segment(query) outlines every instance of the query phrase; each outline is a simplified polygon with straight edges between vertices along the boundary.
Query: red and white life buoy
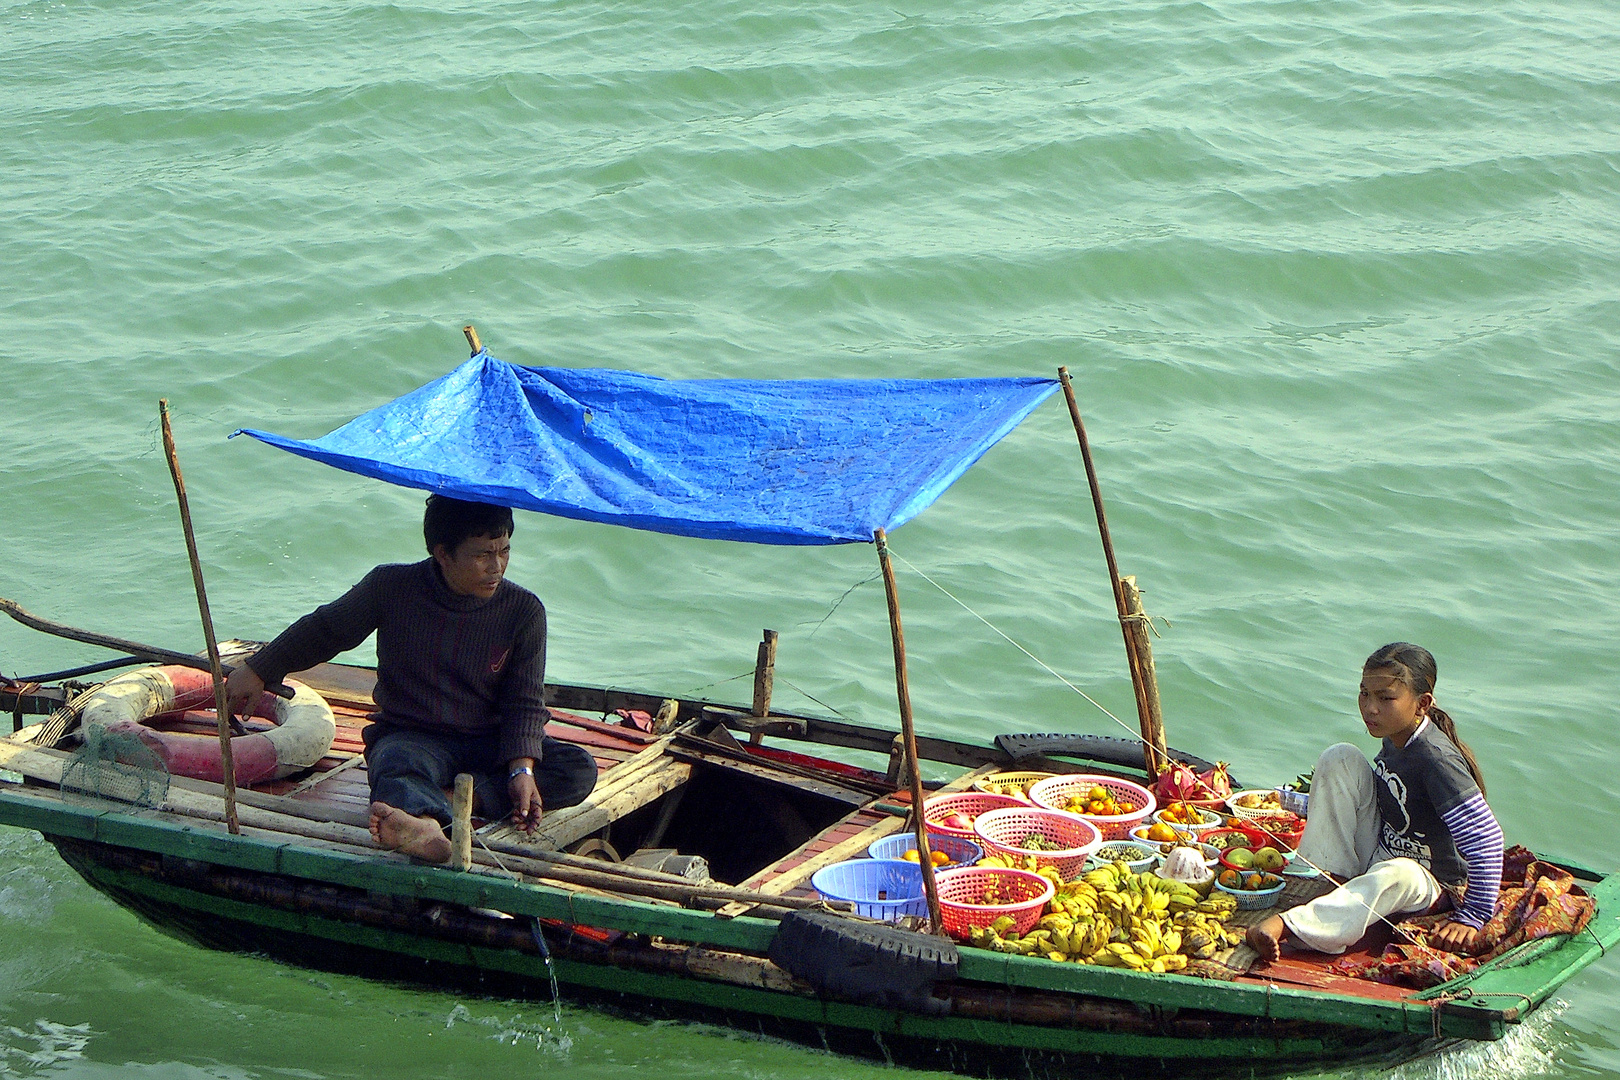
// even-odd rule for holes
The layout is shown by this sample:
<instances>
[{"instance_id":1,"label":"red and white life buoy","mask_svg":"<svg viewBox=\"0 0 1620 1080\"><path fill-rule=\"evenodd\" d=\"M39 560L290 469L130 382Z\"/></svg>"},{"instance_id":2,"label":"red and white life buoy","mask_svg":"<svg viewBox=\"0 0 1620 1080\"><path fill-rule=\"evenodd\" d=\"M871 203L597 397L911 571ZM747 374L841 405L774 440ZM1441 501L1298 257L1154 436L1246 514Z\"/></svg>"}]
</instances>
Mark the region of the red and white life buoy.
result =
<instances>
[{"instance_id":1,"label":"red and white life buoy","mask_svg":"<svg viewBox=\"0 0 1620 1080\"><path fill-rule=\"evenodd\" d=\"M218 736L155 730L148 722L181 718L187 710L214 706L214 689L210 672L179 666L161 666L132 671L108 681L92 693L82 709L81 722L88 736L95 728L110 732L134 732L162 758L171 774L218 782L224 780ZM232 753L236 783L244 785L288 775L316 764L330 748L336 732L333 714L326 702L310 688L293 680L284 680L295 691L291 701L265 693L252 714L277 725L269 730L233 737Z\"/></svg>"}]
</instances>

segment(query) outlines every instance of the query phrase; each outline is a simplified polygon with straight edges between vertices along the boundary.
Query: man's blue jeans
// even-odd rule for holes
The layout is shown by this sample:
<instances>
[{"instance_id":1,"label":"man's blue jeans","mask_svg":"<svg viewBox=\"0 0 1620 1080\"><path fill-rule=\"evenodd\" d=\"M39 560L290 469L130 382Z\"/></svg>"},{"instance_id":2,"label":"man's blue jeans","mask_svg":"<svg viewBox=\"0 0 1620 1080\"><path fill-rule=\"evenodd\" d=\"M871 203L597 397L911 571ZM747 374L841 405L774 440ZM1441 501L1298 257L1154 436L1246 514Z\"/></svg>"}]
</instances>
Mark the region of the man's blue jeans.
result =
<instances>
[{"instance_id":1,"label":"man's blue jeans","mask_svg":"<svg viewBox=\"0 0 1620 1080\"><path fill-rule=\"evenodd\" d=\"M507 791L507 763L499 757L499 735L459 736L405 730L375 722L363 731L371 798L417 816L431 816L447 826L451 820L451 807L443 789L452 786L457 773L468 772L474 776L474 813L490 821L506 816L512 807ZM535 777L545 813L582 803L596 785L597 771L595 761L583 747L546 736L543 742L543 754L535 763Z\"/></svg>"}]
</instances>

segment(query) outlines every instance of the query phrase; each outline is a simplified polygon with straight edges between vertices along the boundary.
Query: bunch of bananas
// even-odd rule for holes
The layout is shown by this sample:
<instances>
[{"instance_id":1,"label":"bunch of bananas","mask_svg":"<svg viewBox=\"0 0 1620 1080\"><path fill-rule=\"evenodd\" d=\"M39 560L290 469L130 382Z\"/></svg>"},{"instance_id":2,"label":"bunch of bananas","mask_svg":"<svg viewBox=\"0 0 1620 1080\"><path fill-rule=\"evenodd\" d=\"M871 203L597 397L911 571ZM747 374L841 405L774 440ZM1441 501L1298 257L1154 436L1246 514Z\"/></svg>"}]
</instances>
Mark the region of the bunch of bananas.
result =
<instances>
[{"instance_id":1,"label":"bunch of bananas","mask_svg":"<svg viewBox=\"0 0 1620 1080\"><path fill-rule=\"evenodd\" d=\"M987 855L974 864L981 867L992 867L1007 868L1039 872L1039 858L1034 854L1018 857L999 854Z\"/></svg>"},{"instance_id":2,"label":"bunch of bananas","mask_svg":"<svg viewBox=\"0 0 1620 1080\"><path fill-rule=\"evenodd\" d=\"M1036 927L1024 936L1009 936L1015 924L1010 915L999 918L988 927L972 929L969 943L999 952L1158 973L1180 971L1193 959L1210 959L1220 948L1237 944L1242 938L1224 923L1236 909L1235 899L1225 895L1203 900L1189 885L1158 878L1154 873L1134 874L1123 862L1093 870L1075 882L1063 883L1050 867L1039 872L1055 879L1056 893Z\"/></svg>"}]
</instances>

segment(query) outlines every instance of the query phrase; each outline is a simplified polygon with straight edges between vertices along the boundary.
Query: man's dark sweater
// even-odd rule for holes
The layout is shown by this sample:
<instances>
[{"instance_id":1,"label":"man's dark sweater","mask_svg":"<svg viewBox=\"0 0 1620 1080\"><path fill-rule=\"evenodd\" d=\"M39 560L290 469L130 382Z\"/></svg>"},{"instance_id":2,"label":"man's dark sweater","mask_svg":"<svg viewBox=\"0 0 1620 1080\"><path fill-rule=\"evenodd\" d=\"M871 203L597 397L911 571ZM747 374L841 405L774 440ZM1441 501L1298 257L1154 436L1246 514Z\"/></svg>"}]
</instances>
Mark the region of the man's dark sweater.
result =
<instances>
[{"instance_id":1,"label":"man's dark sweater","mask_svg":"<svg viewBox=\"0 0 1620 1080\"><path fill-rule=\"evenodd\" d=\"M521 757L542 759L544 726L550 716L543 703L546 622L544 607L534 594L505 580L489 600L451 592L432 558L419 563L377 566L344 596L305 615L247 662L268 685L281 681L289 672L304 670L357 646L375 629L378 677L373 696L383 725L433 734L487 735L499 732L500 761Z\"/></svg>"}]
</instances>

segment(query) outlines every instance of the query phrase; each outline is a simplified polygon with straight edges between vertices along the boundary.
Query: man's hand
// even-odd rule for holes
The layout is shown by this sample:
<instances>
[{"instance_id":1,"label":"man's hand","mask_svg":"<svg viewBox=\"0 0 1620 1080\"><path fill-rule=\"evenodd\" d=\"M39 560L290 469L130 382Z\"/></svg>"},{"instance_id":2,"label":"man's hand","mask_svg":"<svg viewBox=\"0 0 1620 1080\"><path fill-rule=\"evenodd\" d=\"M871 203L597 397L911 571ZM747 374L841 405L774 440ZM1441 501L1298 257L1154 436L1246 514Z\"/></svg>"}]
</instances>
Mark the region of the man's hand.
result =
<instances>
[{"instance_id":1,"label":"man's hand","mask_svg":"<svg viewBox=\"0 0 1620 1080\"><path fill-rule=\"evenodd\" d=\"M542 800L532 771L533 758L516 758L508 763L509 773L508 790L512 808L512 823L527 833L532 833L539 825L542 815Z\"/></svg>"},{"instance_id":2,"label":"man's hand","mask_svg":"<svg viewBox=\"0 0 1620 1080\"><path fill-rule=\"evenodd\" d=\"M1473 955L1478 952L1482 932L1461 922L1449 921L1440 925L1430 934L1429 943L1433 947L1464 955Z\"/></svg>"},{"instance_id":3,"label":"man's hand","mask_svg":"<svg viewBox=\"0 0 1620 1080\"><path fill-rule=\"evenodd\" d=\"M227 707L233 715L240 715L251 711L258 703L260 697L265 690L264 682L245 661L236 665L226 680Z\"/></svg>"}]
</instances>

